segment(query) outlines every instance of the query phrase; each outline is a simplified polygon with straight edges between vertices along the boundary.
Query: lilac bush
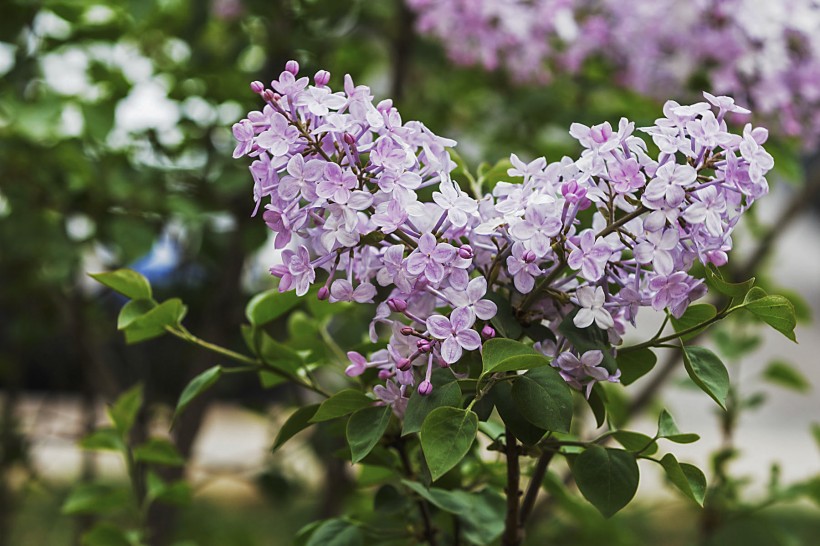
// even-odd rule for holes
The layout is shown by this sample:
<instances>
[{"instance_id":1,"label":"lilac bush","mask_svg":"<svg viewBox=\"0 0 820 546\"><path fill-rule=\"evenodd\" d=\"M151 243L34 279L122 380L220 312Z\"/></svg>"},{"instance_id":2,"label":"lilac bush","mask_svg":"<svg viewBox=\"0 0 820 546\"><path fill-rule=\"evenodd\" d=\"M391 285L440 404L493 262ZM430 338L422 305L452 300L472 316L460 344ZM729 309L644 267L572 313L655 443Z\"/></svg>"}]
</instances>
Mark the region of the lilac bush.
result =
<instances>
[{"instance_id":1,"label":"lilac bush","mask_svg":"<svg viewBox=\"0 0 820 546\"><path fill-rule=\"evenodd\" d=\"M388 347L367 358L352 351L347 375L355 376L374 366L390 387L375 393L400 416L413 388L429 395L431 369L450 366L456 377L467 377L458 361L496 334L497 298L505 298L522 324L545 324L549 329L531 340L552 362L570 384L588 394L596 381L617 381L620 372L609 362L602 365L602 351L617 357L617 346L642 306L679 317L707 291L704 282L688 273L694 263L724 265L732 245L732 232L743 212L768 191L766 175L774 163L763 147L768 131L746 124L741 136L728 131L725 115L749 113L727 97L706 96L707 101L685 106L669 100L653 126L639 129L660 151L654 153L631 121L621 119L616 130L607 122L591 127L573 123L569 133L585 148L578 159L566 157L550 164L543 157L526 164L513 154L507 178L482 195L476 186L470 196L453 181L455 141L437 136L418 121L404 121L389 99L375 104L369 88L357 85L346 75L343 91L333 92L327 85L329 73L320 70L311 85L292 60L269 89L257 81L251 86L266 104L233 127L238 142L235 155L252 157L255 208L276 236L276 247L285 248L282 263L270 269L280 279L279 290L307 294L313 286L318 299L376 304L370 341L379 341L379 325L391 327ZM560 327L568 316L579 330L595 324L613 348L583 352Z\"/></svg>"},{"instance_id":2,"label":"lilac bush","mask_svg":"<svg viewBox=\"0 0 820 546\"><path fill-rule=\"evenodd\" d=\"M615 0L407 0L407 4L418 14L417 29L442 41L450 57L459 64L479 65L492 70L503 66L520 81L545 82L556 72L578 72L588 58L602 57L614 65L613 77L624 86L661 99L678 95L694 80L706 80L714 93L730 95L754 108L758 113L776 120L782 133L802 136L807 146L814 145L820 132L820 115L818 111L820 80L820 6L811 0L790 0L771 2L764 0L739 0L678 2L674 0L627 2Z\"/></svg>"},{"instance_id":3,"label":"lilac bush","mask_svg":"<svg viewBox=\"0 0 820 546\"><path fill-rule=\"evenodd\" d=\"M521 160L518 155L474 177L455 151L456 142L433 133L420 121L404 121L390 99L375 102L370 89L345 76L341 92L329 88L330 73L321 69L310 81L291 60L275 81L250 85L264 105L233 126L236 158L246 158L253 181L251 212L271 229L282 260L269 268L279 285L250 299L241 331L249 355L199 339L182 324L187 309L178 298L157 302L147 279L128 269L93 276L128 299L117 320L128 342L139 342L168 333L240 365L218 364L192 379L180 396L176 415L228 373L254 373L266 388L287 382L311 393L279 429L273 451L313 424L343 419L351 462L377 466L384 475L375 505L392 495L405 506L397 523L379 514L351 514L305 526L296 543L383 544L401 536L399 543L520 545L553 457L564 456L580 493L607 518L626 506L638 490L640 459L660 464L670 482L688 498L703 507L707 486L704 472L669 453L657 458L658 442L690 443L699 437L679 432L671 416L662 410L655 436L620 429L607 394L652 371L657 349L679 351L690 379L730 415L736 403L726 367L712 350L687 344L694 334L740 310L794 340L795 315L792 303L747 281L731 283L722 277L735 227L752 204L767 193L772 157L765 149L767 130L747 124L739 133L729 129L725 117L750 114L728 97L704 94L705 100L687 106L669 100L652 127L637 128L628 119L589 126L574 123L569 130L582 151L577 158ZM657 334L631 346L623 342L642 308L665 315ZM367 315L365 322L350 321L358 341L336 342L326 328L337 309ZM311 315L294 313L286 334L269 326L302 303ZM594 416L597 432L591 437L582 430L584 407ZM328 378L321 368L345 369L344 388ZM721 308L695 301L707 294L707 285L720 296ZM331 353L315 350L317 335ZM522 492L522 475L530 474L529 484ZM527 471L524 463L529 456L537 460ZM624 448L603 447L612 439ZM486 450L500 454L491 462Z\"/></svg>"}]
</instances>

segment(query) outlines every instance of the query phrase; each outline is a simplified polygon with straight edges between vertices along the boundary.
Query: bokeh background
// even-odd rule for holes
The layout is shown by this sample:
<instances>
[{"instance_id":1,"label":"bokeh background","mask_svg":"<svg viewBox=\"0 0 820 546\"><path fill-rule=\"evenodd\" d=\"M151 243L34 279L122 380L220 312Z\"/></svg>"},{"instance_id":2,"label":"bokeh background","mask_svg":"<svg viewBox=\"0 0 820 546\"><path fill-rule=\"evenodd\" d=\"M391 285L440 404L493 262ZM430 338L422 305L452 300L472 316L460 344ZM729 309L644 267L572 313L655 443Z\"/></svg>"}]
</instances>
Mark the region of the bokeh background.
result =
<instances>
[{"instance_id":1,"label":"bokeh background","mask_svg":"<svg viewBox=\"0 0 820 546\"><path fill-rule=\"evenodd\" d=\"M134 435L169 437L186 460L166 477L187 479L185 496L147 515L156 543L181 546L290 544L296 531L316 518L339 514L346 505L372 510L372 476L358 475L334 452L345 447L327 426L301 436L274 456L269 452L274 436L294 405L305 402L304 393L235 375L191 406L171 433L168 422L179 393L192 376L220 362L215 355L163 338L127 347L114 324L123 301L88 278L85 273L130 266L148 277L161 297L180 296L190 306L186 326L207 340L239 349L244 306L252 295L273 285L267 270L277 258L262 221L252 219L252 182L243 162L232 160L231 125L259 106L248 82L275 79L287 59L297 59L308 74L325 67L337 88L346 72L372 88L377 98L392 98L406 120L418 118L438 134L459 140L459 151L473 170L494 165L513 152L526 159L544 155L551 161L579 151L567 131L572 122L592 124L627 116L641 127L660 115L662 101L622 81L616 64L593 55L573 71L555 69L528 80L515 70L457 65L439 39L419 30L417 14L404 1L266 0L126 0L103 2L79 0L4 0L0 6L0 545L77 545L97 515L67 513L63 503L77 483L126 483L125 467L119 458L80 449L78 441L108 420L104 409L129 387L142 382L146 398ZM623 414L637 414L631 428L652 434L659 407L668 407L683 430L699 432L702 441L679 448L680 457L705 467L719 502L713 512L700 512L665 487L660 473L644 472L636 504L606 522L576 497L561 498L544 507L531 543L570 544L813 544L820 532L820 430L820 336L810 317L820 314L820 160L811 138L774 123L769 147L776 160L771 195L759 203L736 237L733 276L757 276L763 286L792 297L800 318L797 344L739 321L719 328L709 342L727 358L743 411L721 417L706 397L687 386L673 358L627 391L612 391L623 400ZM368 316L346 308L317 322L307 318L326 311L304 308L276 322L276 337L296 347L322 345L341 376L340 348L357 340ZM708 79L695 77L665 98L697 100L699 90L711 90ZM658 321L648 316L640 322L651 333Z\"/></svg>"}]
</instances>

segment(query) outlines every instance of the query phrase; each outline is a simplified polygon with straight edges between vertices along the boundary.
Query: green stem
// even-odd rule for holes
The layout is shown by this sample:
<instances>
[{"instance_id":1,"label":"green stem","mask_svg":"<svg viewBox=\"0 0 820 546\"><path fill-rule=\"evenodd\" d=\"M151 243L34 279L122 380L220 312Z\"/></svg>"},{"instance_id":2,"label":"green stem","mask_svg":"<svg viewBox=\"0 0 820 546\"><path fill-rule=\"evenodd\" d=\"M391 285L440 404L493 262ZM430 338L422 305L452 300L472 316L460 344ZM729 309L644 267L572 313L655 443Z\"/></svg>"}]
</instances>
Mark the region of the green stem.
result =
<instances>
[{"instance_id":1,"label":"green stem","mask_svg":"<svg viewBox=\"0 0 820 546\"><path fill-rule=\"evenodd\" d=\"M656 336L649 340L632 346L622 348L618 350L618 354L624 354L646 348L663 346L666 342L678 339L691 333L697 332L716 322L720 321L740 307L739 306L726 309L718 313L713 317L701 323L663 337Z\"/></svg>"},{"instance_id":2,"label":"green stem","mask_svg":"<svg viewBox=\"0 0 820 546\"><path fill-rule=\"evenodd\" d=\"M225 369L225 373L237 373L247 371L263 369L280 376L302 387L328 398L331 397L329 393L317 385L306 382L297 376L271 366L266 366L263 360L245 355L206 341L197 337L180 324L176 327L167 326L166 329L169 333L185 341L226 357L238 362L249 365L243 368Z\"/></svg>"}]
</instances>

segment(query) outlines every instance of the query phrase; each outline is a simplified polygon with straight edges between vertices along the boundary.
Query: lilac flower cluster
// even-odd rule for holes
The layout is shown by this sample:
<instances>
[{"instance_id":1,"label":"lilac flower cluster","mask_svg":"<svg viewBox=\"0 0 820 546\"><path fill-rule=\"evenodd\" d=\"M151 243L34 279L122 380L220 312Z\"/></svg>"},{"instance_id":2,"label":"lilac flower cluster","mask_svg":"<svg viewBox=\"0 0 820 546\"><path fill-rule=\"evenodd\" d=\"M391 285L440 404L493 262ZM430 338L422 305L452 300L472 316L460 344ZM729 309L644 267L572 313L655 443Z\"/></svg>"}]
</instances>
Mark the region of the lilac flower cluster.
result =
<instances>
[{"instance_id":1,"label":"lilac flower cluster","mask_svg":"<svg viewBox=\"0 0 820 546\"><path fill-rule=\"evenodd\" d=\"M454 62L495 69L502 65L519 81L546 81L553 71L577 71L589 57L602 57L612 64L622 85L661 99L677 95L694 79L706 79L715 93L730 95L754 107L758 113L778 119L783 134L803 136L807 146L816 144L820 131L820 4L812 0L736 0L679 2L675 0L648 0L629 2L606 0L406 0L417 15L417 29L442 41Z\"/></svg>"},{"instance_id":2,"label":"lilac flower cluster","mask_svg":"<svg viewBox=\"0 0 820 546\"><path fill-rule=\"evenodd\" d=\"M383 330L390 334L387 346L366 357L351 351L347 375L356 376L373 367L386 385L374 388L375 395L401 416L413 387L422 395L430 394L432 368L458 365L466 352L479 350L483 340L497 335L490 323L499 311L492 299L503 298L510 302L519 323L546 325L553 334L533 341L572 386L588 392L596 381L617 381L618 375L603 368L601 351L578 351L557 328L569 316L577 328L598 328L606 333L614 347L641 306L678 316L706 290L702 282L686 273L695 261L724 265L731 245L731 232L743 212L768 189L765 176L774 163L762 146L768 133L747 125L741 136L727 132L725 114L746 112L729 98L706 95L708 101L684 107L670 100L654 126L642 129L661 151L657 158L650 156L646 142L633 135L634 125L623 118L615 131L609 123L588 127L574 123L570 131L585 149L577 161L567 157L551 165L542 157L527 164L512 154L509 181L499 182L489 194L476 198L464 193L449 175L455 166L448 151L456 142L434 135L421 122L403 121L389 99L374 105L370 90L345 77L343 92L332 92L327 71L317 72L312 86L293 60L268 89L259 81L250 86L267 104L232 127L238 144L233 155L253 157L254 200L282 252L282 263L271 268L282 290L304 295L314 286L318 299L377 304L369 334L375 343Z\"/></svg>"}]
</instances>

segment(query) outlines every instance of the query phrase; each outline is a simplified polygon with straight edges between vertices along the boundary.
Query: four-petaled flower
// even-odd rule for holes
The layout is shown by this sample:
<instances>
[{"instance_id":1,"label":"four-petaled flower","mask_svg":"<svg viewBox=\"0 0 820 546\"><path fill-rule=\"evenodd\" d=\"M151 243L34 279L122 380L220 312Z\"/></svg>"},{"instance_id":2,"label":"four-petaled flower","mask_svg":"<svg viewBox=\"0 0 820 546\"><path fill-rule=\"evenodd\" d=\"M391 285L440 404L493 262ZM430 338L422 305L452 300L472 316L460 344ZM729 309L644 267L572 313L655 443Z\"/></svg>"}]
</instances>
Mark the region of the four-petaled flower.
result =
<instances>
[{"instance_id":1,"label":"four-petaled flower","mask_svg":"<svg viewBox=\"0 0 820 546\"><path fill-rule=\"evenodd\" d=\"M310 262L309 252L305 246L300 246L296 252L287 249L282 252L282 264L271 267L271 273L276 276L281 277L278 288L280 292L285 292L295 287L297 296L303 296L308 292L310 285L315 279L315 272Z\"/></svg>"},{"instance_id":2,"label":"four-petaled flower","mask_svg":"<svg viewBox=\"0 0 820 546\"><path fill-rule=\"evenodd\" d=\"M443 360L447 363L451 364L456 362L461 358L463 350L476 350L481 344L480 334L471 328L475 321L476 317L473 311L466 307L459 307L452 312L449 319L441 315L431 315L426 322L427 328L433 337L442 341L440 350Z\"/></svg>"},{"instance_id":3,"label":"four-petaled flower","mask_svg":"<svg viewBox=\"0 0 820 546\"><path fill-rule=\"evenodd\" d=\"M586 279L592 281L596 281L602 277L605 266L612 254L612 250L603 239L596 240L594 232L590 229L581 233L579 241L577 245L570 241L569 245L572 249L566 263L574 270L580 270Z\"/></svg>"},{"instance_id":4,"label":"four-petaled flower","mask_svg":"<svg viewBox=\"0 0 820 546\"><path fill-rule=\"evenodd\" d=\"M467 285L466 290L462 291L451 289L446 292L453 306L458 307L466 307L472 309L477 317L482 320L489 320L495 316L497 312L497 305L489 299L482 299L487 291L487 284L486 280L483 276L479 276L469 281Z\"/></svg>"},{"instance_id":5,"label":"four-petaled flower","mask_svg":"<svg viewBox=\"0 0 820 546\"><path fill-rule=\"evenodd\" d=\"M439 282L444 278L446 271L444 265L454 258L457 249L448 243L437 243L436 238L429 232L422 235L419 239L417 249L407 258L406 267L408 272L412 275L420 275L423 273L426 278L433 282Z\"/></svg>"},{"instance_id":6,"label":"four-petaled flower","mask_svg":"<svg viewBox=\"0 0 820 546\"><path fill-rule=\"evenodd\" d=\"M584 328L588 327L594 323L600 328L605 330L614 327L614 322L612 316L604 307L606 298L602 287L598 286L594 288L590 286L580 287L576 292L576 298L580 307L573 321L575 325L580 328Z\"/></svg>"}]
</instances>

